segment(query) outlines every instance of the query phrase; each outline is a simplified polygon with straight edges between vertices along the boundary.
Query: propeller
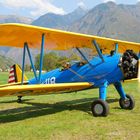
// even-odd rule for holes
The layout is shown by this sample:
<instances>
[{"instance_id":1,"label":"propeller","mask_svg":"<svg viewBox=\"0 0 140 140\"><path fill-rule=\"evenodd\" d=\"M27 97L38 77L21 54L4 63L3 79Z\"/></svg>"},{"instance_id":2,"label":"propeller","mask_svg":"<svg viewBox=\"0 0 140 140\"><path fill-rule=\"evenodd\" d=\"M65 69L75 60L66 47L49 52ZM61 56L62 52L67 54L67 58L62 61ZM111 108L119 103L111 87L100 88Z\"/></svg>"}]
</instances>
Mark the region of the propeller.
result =
<instances>
[{"instance_id":1,"label":"propeller","mask_svg":"<svg viewBox=\"0 0 140 140\"><path fill-rule=\"evenodd\" d=\"M122 58L121 65L124 75L124 80L128 80L136 78L139 78L140 81L140 61L139 57L135 52L134 54L133 50L126 50L123 55Z\"/></svg>"}]
</instances>

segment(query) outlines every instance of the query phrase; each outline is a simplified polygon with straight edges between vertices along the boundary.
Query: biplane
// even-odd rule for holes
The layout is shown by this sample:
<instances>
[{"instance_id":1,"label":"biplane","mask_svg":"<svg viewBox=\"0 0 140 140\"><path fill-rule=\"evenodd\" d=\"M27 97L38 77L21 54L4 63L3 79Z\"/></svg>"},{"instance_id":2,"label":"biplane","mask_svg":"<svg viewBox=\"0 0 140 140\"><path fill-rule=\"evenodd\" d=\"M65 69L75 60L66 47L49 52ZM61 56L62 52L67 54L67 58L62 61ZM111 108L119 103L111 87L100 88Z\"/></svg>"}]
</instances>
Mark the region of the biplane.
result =
<instances>
[{"instance_id":1,"label":"biplane","mask_svg":"<svg viewBox=\"0 0 140 140\"><path fill-rule=\"evenodd\" d=\"M58 30L28 25L22 24L14 24L12 23L8 24L0 24L0 46L15 47L23 49L22 64L21 70L17 63L11 67L9 77L9 83L5 85L0 85L0 96L18 96L18 102L22 101L21 99L23 96L49 94L52 93L70 93L70 92L83 90L95 88L99 88L99 99L94 100L91 106L91 111L94 116L107 116L109 112L109 106L106 100L107 98L107 87L111 84L113 84L120 96L119 104L122 109L133 109L135 105L135 100L134 102L133 96L126 94L122 86L122 81L138 78L139 72L140 44L138 43L124 41L101 37ZM50 50L61 51L75 49L83 59L85 61L79 61L71 65L68 62L62 70L58 69L60 68L42 74L43 57L45 48ZM40 49L40 65L39 74L37 74L36 70L30 49ZM26 54L28 54L33 72L35 77L29 80L25 75L25 60ZM90 61L81 49L88 48L92 50L97 53Z\"/></svg>"}]
</instances>

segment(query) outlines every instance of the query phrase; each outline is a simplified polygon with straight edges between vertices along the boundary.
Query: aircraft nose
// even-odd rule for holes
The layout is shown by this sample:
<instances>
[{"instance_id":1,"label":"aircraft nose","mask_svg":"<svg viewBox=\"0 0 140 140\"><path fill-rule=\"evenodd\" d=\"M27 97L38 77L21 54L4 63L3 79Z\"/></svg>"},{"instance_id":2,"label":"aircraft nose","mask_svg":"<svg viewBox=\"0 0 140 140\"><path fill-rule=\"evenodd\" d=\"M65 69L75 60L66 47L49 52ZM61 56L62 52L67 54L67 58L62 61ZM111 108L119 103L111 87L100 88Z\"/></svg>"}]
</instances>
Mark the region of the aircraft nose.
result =
<instances>
[{"instance_id":1,"label":"aircraft nose","mask_svg":"<svg viewBox=\"0 0 140 140\"><path fill-rule=\"evenodd\" d=\"M137 78L138 76L139 59L139 57L132 51L134 50L126 50L122 56L120 60L119 66L120 66L123 72L124 76L124 80L128 79Z\"/></svg>"}]
</instances>

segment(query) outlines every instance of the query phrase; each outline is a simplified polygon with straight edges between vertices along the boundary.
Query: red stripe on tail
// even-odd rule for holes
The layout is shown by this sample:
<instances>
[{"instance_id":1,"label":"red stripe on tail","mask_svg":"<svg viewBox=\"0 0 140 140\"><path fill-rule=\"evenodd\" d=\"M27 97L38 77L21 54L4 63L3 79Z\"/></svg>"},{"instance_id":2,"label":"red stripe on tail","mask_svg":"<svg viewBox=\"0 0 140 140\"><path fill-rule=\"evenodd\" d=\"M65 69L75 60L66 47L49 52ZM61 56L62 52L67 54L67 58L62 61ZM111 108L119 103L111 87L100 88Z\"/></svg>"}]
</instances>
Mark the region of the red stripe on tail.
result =
<instances>
[{"instance_id":1,"label":"red stripe on tail","mask_svg":"<svg viewBox=\"0 0 140 140\"><path fill-rule=\"evenodd\" d=\"M15 83L15 70L13 65L11 68L10 66L9 78L8 83Z\"/></svg>"}]
</instances>

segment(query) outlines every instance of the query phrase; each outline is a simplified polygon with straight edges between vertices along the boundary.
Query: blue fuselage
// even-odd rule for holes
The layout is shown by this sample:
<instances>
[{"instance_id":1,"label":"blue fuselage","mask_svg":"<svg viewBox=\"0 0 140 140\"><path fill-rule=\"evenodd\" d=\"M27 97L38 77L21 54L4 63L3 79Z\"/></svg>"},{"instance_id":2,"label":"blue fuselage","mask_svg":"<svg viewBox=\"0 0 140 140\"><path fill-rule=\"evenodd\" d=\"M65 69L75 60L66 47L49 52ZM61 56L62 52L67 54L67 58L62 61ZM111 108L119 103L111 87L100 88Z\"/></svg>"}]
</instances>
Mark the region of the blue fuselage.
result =
<instances>
[{"instance_id":1,"label":"blue fuselage","mask_svg":"<svg viewBox=\"0 0 140 140\"><path fill-rule=\"evenodd\" d=\"M104 82L108 82L108 84L110 84L123 80L123 74L119 66L118 66L120 59L121 55L119 54L114 54L113 56L107 55L103 55L105 61L103 62L100 57L94 57L90 62L89 60L90 64L88 63L81 66L80 67L79 63L76 63L73 65L68 69L64 70L56 69L41 75L41 83L46 84L63 83L82 82L88 82L93 83L93 87L100 87ZM37 82L38 81L34 78L29 81L29 84L36 84Z\"/></svg>"}]
</instances>

